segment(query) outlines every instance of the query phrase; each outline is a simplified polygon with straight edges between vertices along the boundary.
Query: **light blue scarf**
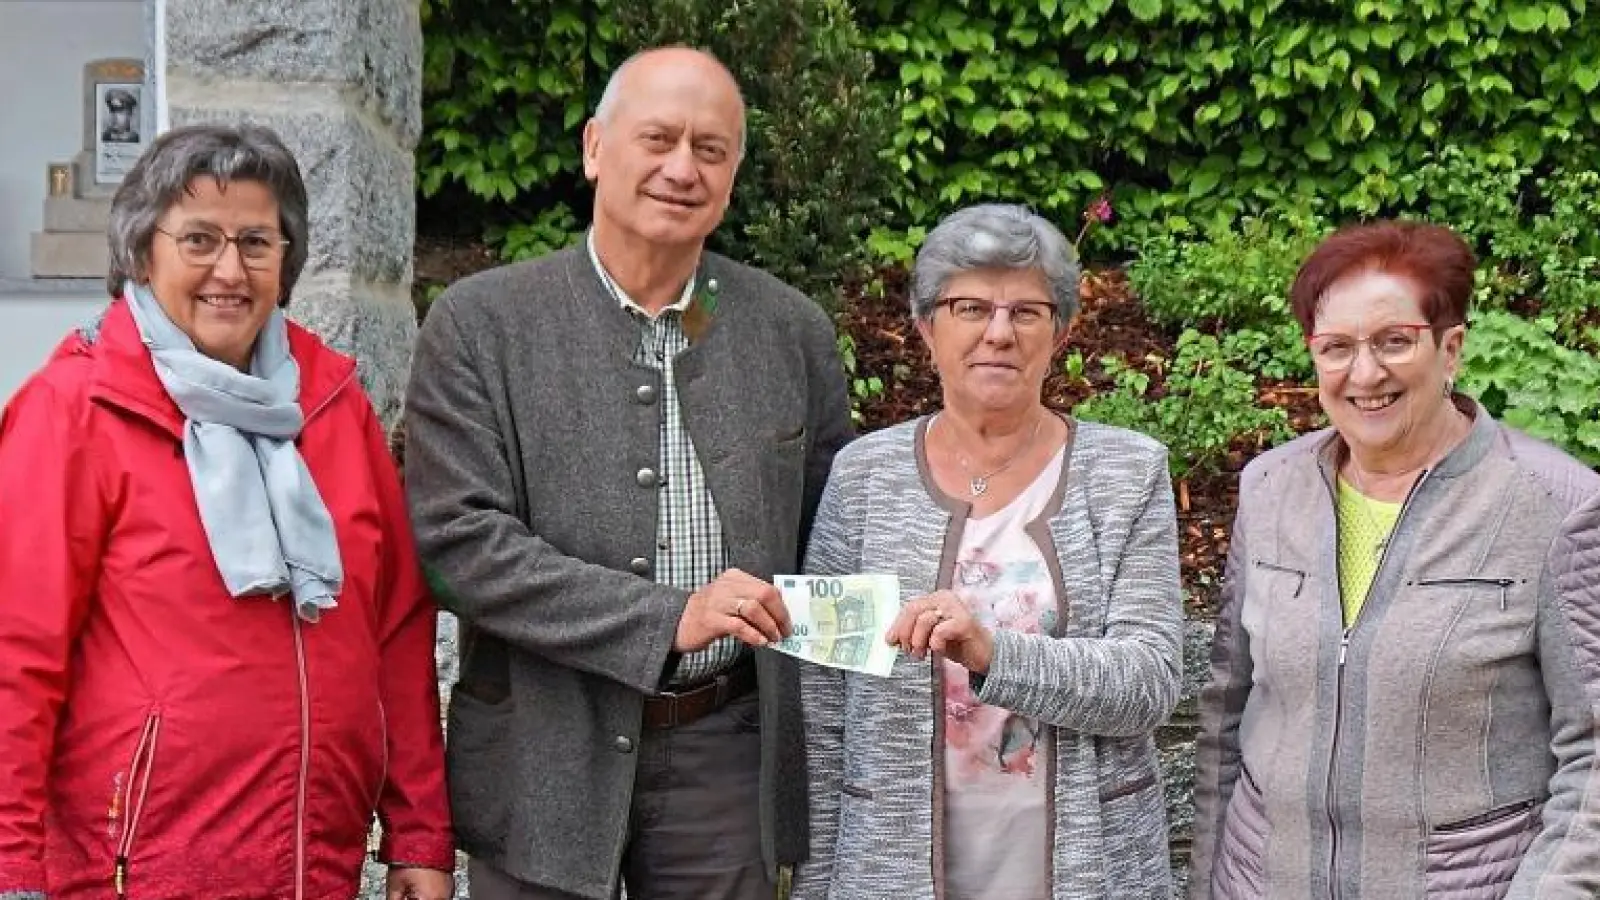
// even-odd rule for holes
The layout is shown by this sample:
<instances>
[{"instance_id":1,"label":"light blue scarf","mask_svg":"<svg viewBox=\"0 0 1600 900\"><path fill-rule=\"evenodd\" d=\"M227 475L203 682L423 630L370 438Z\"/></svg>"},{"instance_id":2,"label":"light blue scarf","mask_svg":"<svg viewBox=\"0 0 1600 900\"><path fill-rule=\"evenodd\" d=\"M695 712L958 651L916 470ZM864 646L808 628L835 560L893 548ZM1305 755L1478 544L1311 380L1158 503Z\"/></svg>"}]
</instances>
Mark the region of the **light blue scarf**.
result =
<instances>
[{"instance_id":1,"label":"light blue scarf","mask_svg":"<svg viewBox=\"0 0 1600 900\"><path fill-rule=\"evenodd\" d=\"M183 447L204 530L225 585L233 597L292 594L298 616L315 623L323 610L334 608L344 575L332 519L294 442L304 424L298 403L299 369L289 351L287 327L282 311L275 308L258 338L248 374L199 352L189 337L172 322L147 287L128 282L123 293L162 385L186 418Z\"/></svg>"}]
</instances>

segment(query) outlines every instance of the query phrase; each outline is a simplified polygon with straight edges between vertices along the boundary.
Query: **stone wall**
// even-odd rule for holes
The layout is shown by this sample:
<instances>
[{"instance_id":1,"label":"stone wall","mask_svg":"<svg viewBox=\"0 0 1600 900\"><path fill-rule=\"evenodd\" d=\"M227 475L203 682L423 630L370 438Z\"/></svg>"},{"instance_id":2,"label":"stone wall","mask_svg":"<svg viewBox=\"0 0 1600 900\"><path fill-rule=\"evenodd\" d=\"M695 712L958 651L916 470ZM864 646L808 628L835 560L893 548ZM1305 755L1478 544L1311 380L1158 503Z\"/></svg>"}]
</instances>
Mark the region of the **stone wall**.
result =
<instances>
[{"instance_id":1,"label":"stone wall","mask_svg":"<svg viewBox=\"0 0 1600 900\"><path fill-rule=\"evenodd\" d=\"M163 79L172 126L201 122L252 123L274 128L299 158L311 200L311 255L290 307L291 316L358 361L362 381L384 421L391 426L399 417L416 328L410 293L415 226L414 149L419 139L422 41L417 0L165 0L163 28L167 51Z\"/></svg>"}]
</instances>

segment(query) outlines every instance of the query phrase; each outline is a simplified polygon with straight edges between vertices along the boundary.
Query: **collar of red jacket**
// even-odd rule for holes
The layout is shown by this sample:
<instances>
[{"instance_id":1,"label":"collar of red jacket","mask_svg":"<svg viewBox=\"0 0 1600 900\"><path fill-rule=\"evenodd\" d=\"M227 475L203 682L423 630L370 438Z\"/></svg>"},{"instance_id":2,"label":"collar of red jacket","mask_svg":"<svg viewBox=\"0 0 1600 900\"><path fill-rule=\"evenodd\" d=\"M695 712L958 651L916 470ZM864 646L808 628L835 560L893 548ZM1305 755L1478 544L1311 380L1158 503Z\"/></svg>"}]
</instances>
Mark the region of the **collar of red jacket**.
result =
<instances>
[{"instance_id":1,"label":"collar of red jacket","mask_svg":"<svg viewBox=\"0 0 1600 900\"><path fill-rule=\"evenodd\" d=\"M136 325L124 299L112 300L96 332L80 333L68 339L57 353L81 353L92 357L92 396L150 419L181 440L184 417L158 380L150 354L140 339ZM318 337L292 321L287 323L290 353L299 365L301 386L298 401L307 421L352 380L355 361L327 347Z\"/></svg>"}]
</instances>

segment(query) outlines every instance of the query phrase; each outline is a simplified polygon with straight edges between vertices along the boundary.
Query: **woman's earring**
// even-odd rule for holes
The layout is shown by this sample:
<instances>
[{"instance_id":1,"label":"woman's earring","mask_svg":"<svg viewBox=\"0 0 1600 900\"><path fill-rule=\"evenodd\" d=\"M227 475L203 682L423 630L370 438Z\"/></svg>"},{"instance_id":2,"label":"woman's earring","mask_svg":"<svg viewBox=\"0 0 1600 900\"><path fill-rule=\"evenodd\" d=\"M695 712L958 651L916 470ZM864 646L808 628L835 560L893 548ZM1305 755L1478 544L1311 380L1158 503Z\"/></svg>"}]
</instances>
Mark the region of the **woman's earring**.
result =
<instances>
[{"instance_id":1,"label":"woman's earring","mask_svg":"<svg viewBox=\"0 0 1600 900\"><path fill-rule=\"evenodd\" d=\"M1444 396L1448 398L1453 396L1455 392L1455 379L1452 377L1448 377L1445 383L1444 390Z\"/></svg>"}]
</instances>

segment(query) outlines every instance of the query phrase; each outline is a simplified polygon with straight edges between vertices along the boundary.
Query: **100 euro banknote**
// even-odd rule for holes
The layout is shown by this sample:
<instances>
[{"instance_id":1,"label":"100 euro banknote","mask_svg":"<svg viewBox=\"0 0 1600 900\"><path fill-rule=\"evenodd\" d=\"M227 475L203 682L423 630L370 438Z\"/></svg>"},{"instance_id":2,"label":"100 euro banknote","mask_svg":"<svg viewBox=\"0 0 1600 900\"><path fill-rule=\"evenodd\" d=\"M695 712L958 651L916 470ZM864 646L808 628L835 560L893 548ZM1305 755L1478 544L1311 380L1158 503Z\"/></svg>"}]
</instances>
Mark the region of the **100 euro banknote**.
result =
<instances>
[{"instance_id":1,"label":"100 euro banknote","mask_svg":"<svg viewBox=\"0 0 1600 900\"><path fill-rule=\"evenodd\" d=\"M794 627L791 636L772 647L778 651L812 663L879 676L888 676L899 651L884 642L884 636L900 609L900 590L897 576L880 574L856 574L841 576L778 575L774 580L782 595Z\"/></svg>"}]
</instances>

